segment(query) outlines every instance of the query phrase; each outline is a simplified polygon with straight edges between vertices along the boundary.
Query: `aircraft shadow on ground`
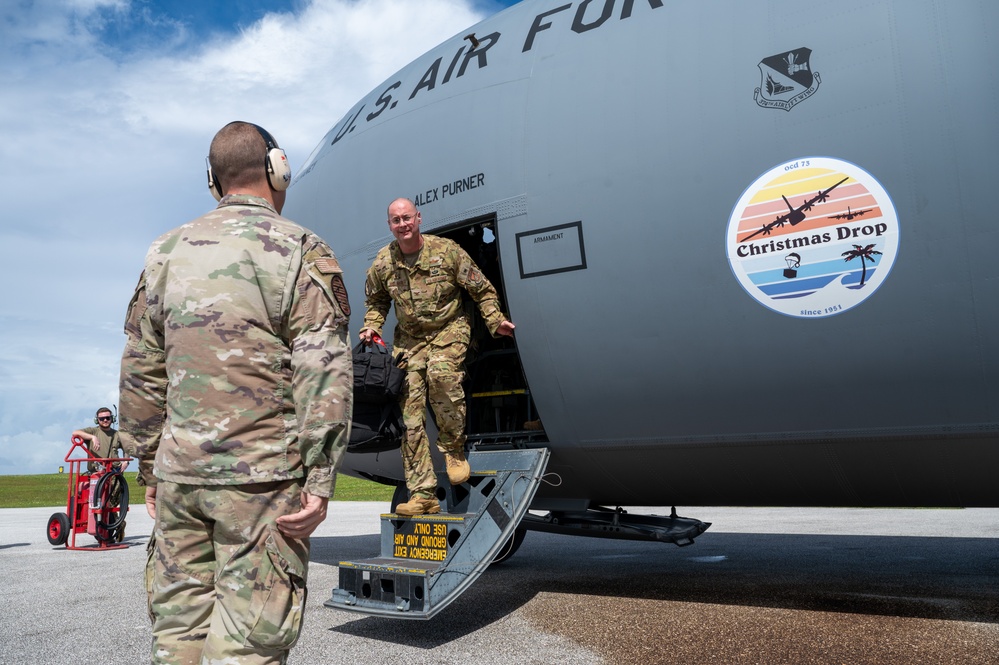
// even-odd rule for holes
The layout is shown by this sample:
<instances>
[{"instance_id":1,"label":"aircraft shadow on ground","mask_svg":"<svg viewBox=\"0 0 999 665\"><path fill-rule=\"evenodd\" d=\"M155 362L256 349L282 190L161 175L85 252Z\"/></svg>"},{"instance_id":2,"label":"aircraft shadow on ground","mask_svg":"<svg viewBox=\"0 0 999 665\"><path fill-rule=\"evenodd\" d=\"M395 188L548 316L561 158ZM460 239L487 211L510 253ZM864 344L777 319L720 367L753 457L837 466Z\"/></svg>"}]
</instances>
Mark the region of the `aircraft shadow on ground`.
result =
<instances>
[{"instance_id":1,"label":"aircraft shadow on ground","mask_svg":"<svg viewBox=\"0 0 999 665\"><path fill-rule=\"evenodd\" d=\"M463 637L511 614L541 593L627 598L669 602L700 603L809 611L832 612L999 624L999 554L996 539L860 536L741 534L704 534L693 547L681 548L655 543L576 538L530 533L520 551L508 562L490 569L465 593L428 622L362 616L333 627L332 631L428 649ZM324 539L323 548L335 558L323 562L336 565L336 560L374 556L380 543L377 535Z\"/></svg>"}]
</instances>

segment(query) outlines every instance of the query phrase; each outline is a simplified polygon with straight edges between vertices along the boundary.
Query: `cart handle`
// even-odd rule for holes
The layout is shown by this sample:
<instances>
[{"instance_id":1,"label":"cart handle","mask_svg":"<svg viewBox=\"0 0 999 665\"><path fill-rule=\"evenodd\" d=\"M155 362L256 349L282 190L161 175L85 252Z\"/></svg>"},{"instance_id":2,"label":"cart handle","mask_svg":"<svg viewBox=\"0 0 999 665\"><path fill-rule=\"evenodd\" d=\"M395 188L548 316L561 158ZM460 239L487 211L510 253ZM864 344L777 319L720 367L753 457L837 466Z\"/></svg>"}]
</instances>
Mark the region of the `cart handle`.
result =
<instances>
[{"instance_id":1,"label":"cart handle","mask_svg":"<svg viewBox=\"0 0 999 665\"><path fill-rule=\"evenodd\" d=\"M130 462L135 458L129 457L103 458L90 456L90 450L83 438L77 435L71 436L72 445L69 451L65 456L64 461L69 462L73 461L86 462L114 462L123 461ZM84 459L79 457L71 459L74 452L78 448L82 449L87 455Z\"/></svg>"}]
</instances>

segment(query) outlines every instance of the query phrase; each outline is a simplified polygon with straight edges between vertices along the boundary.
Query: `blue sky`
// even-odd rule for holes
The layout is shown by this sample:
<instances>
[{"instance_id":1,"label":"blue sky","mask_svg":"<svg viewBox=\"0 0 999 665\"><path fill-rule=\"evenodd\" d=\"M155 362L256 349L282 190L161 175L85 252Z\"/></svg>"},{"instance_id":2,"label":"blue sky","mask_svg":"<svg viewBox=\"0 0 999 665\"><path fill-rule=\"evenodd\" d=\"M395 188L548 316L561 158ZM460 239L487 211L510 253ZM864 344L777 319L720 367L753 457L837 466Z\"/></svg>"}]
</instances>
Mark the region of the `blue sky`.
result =
<instances>
[{"instance_id":1,"label":"blue sky","mask_svg":"<svg viewBox=\"0 0 999 665\"><path fill-rule=\"evenodd\" d=\"M513 0L230 0L226 1L80 0L14 0L0 5L0 159L5 166L0 188L3 203L0 236L0 475L55 472L63 462L72 430L91 424L97 406L116 404L118 366L123 343L122 320L148 244L161 233L214 207L204 177L204 157L215 130L235 118L266 126L286 150L293 169L304 161L323 135L360 98L418 55L510 4Z\"/></svg>"}]
</instances>

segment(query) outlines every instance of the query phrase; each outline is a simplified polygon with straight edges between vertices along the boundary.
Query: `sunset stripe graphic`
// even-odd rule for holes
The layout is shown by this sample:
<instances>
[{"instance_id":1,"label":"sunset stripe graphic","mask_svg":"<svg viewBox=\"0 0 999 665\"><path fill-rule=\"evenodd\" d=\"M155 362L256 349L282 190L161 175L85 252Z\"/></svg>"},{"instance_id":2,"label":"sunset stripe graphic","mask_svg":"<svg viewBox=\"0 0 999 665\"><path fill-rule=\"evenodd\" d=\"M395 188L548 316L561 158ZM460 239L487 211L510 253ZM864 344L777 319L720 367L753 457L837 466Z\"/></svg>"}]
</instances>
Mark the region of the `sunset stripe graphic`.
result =
<instances>
[{"instance_id":1,"label":"sunset stripe graphic","mask_svg":"<svg viewBox=\"0 0 999 665\"><path fill-rule=\"evenodd\" d=\"M789 163L760 178L743 196L730 218L728 252L731 266L744 288L760 302L783 313L794 315L795 304L782 305L774 301L809 298L828 288L822 307L804 307L811 317L844 311L845 302L852 306L866 298L883 278L883 264L887 259L889 268L894 259L898 228L894 207L878 183L858 167L825 157ZM844 295L845 290L865 290L866 294ZM826 162L853 168L822 168Z\"/></svg>"}]
</instances>

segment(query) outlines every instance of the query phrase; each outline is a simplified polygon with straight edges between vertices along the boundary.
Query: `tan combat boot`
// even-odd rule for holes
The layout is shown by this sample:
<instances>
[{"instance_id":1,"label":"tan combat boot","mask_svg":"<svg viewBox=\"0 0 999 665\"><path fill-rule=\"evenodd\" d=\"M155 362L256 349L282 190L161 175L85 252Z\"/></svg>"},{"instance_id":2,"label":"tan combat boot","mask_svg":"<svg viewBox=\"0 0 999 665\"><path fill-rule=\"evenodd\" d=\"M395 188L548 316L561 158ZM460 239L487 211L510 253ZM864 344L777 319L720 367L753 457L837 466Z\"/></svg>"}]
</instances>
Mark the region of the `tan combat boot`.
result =
<instances>
[{"instance_id":1,"label":"tan combat boot","mask_svg":"<svg viewBox=\"0 0 999 665\"><path fill-rule=\"evenodd\" d=\"M467 481L470 476L470 466L465 457L463 450L459 450L445 453L446 469L451 485L458 485Z\"/></svg>"},{"instance_id":2,"label":"tan combat boot","mask_svg":"<svg viewBox=\"0 0 999 665\"><path fill-rule=\"evenodd\" d=\"M412 497L408 502L397 505L394 512L399 515L412 516L427 514L436 514L440 512L440 506L439 501L435 498Z\"/></svg>"}]
</instances>

